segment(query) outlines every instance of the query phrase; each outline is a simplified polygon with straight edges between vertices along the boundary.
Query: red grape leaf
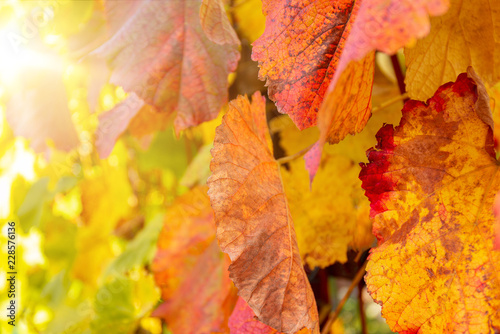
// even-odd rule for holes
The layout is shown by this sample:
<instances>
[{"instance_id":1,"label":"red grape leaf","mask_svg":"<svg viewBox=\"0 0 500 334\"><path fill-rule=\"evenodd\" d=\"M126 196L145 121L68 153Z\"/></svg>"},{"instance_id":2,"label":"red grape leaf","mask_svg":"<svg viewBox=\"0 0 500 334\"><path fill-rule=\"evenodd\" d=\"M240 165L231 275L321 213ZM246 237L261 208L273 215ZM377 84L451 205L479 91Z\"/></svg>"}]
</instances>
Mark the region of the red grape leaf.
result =
<instances>
[{"instance_id":1,"label":"red grape leaf","mask_svg":"<svg viewBox=\"0 0 500 334\"><path fill-rule=\"evenodd\" d=\"M374 233L379 241L379 246L371 251L366 278L367 288L375 301L382 305L382 314L393 331L405 333L441 333L448 332L489 333L500 330L500 269L500 252L493 252L494 228L495 220L491 210L495 195L500 189L499 165L494 156L491 115L488 105L483 102L488 97L482 95L477 77L472 72L458 76L456 83L443 84L426 103L412 100L404 105L400 126L385 125L377 134L378 146L368 151L369 164L363 166L359 177L371 203L371 213L374 218Z\"/></svg>"},{"instance_id":2,"label":"red grape leaf","mask_svg":"<svg viewBox=\"0 0 500 334\"><path fill-rule=\"evenodd\" d=\"M153 107L149 105L144 105L139 111L131 120L127 129L130 134L139 139L143 137L148 135L153 134L159 131L164 131L168 126L172 124L172 117L167 114L159 112Z\"/></svg>"},{"instance_id":3,"label":"red grape leaf","mask_svg":"<svg viewBox=\"0 0 500 334\"><path fill-rule=\"evenodd\" d=\"M94 53L109 60L112 69L111 82L122 86L128 92L134 92L146 102L167 113L178 112L174 124L176 132L212 119L216 117L221 107L227 100L228 74L236 68L239 56L237 43L220 45L211 41L203 31L200 20L200 12L201 0L180 0L158 1L106 1L106 8L111 27L115 34Z\"/></svg>"},{"instance_id":4,"label":"red grape leaf","mask_svg":"<svg viewBox=\"0 0 500 334\"><path fill-rule=\"evenodd\" d=\"M268 92L270 99L276 102L278 111L288 114L300 129L307 128L316 124L317 114L336 67L352 22L349 20L354 5L352 0L333 1L315 0L263 0L263 10L266 16L266 27L263 35L253 43L253 50L252 59L260 63L259 79L263 80L267 79Z\"/></svg>"},{"instance_id":5,"label":"red grape leaf","mask_svg":"<svg viewBox=\"0 0 500 334\"><path fill-rule=\"evenodd\" d=\"M232 334L244 334L248 333L259 334L277 334L278 332L270 327L257 320L253 311L248 305L243 298L240 297L237 302L232 314L229 319L229 327Z\"/></svg>"},{"instance_id":6,"label":"red grape leaf","mask_svg":"<svg viewBox=\"0 0 500 334\"><path fill-rule=\"evenodd\" d=\"M405 45L413 44L417 38L422 38L428 34L431 28L429 15L436 16L444 14L448 9L450 0L374 0L357 2L359 5L359 10L344 49L342 56L342 61L339 67L340 73L350 61L362 59L365 55L374 50L379 50L386 53L392 54Z\"/></svg>"},{"instance_id":7,"label":"red grape leaf","mask_svg":"<svg viewBox=\"0 0 500 334\"><path fill-rule=\"evenodd\" d=\"M294 333L305 327L319 333L318 316L315 300L307 277L302 266L293 223L280 176L279 165L273 156L268 143L270 139L266 123L265 106L265 99L258 92L253 95L252 103L244 96L230 102L229 110L217 129L212 153L213 159L211 165L212 176L208 179L209 193L217 227L217 236L221 249L230 256L232 262L229 268L231 278L239 290L239 294L252 308L259 320L277 330L287 333Z\"/></svg>"},{"instance_id":8,"label":"red grape leaf","mask_svg":"<svg viewBox=\"0 0 500 334\"><path fill-rule=\"evenodd\" d=\"M244 299L240 297L237 302L235 307L229 319L229 328L231 334L281 334L281 333L257 320L253 311L244 300ZM306 334L310 333L309 329L304 328L295 334Z\"/></svg>"},{"instance_id":9,"label":"red grape leaf","mask_svg":"<svg viewBox=\"0 0 500 334\"><path fill-rule=\"evenodd\" d=\"M496 224L495 237L493 245L493 249L496 250L500 250L500 197L498 194L496 195L493 207L493 212L496 218Z\"/></svg>"},{"instance_id":10,"label":"red grape leaf","mask_svg":"<svg viewBox=\"0 0 500 334\"><path fill-rule=\"evenodd\" d=\"M99 115L99 124L96 133L96 138L95 145L101 159L107 158L112 151L116 142L121 135L127 128L131 120L134 118L144 105L143 100L138 97L135 93L134 93L118 104L113 108Z\"/></svg>"},{"instance_id":11,"label":"red grape leaf","mask_svg":"<svg viewBox=\"0 0 500 334\"><path fill-rule=\"evenodd\" d=\"M266 17L266 31L254 44L253 59L259 61L260 68L259 77L263 80L267 79L270 98L275 102L280 112L289 114L299 128L303 129L316 124L318 111L330 108L332 104L322 105L325 95L333 92L340 77L351 61L359 61L372 51L377 50L393 53L403 46L428 33L430 28L428 15L441 15L447 10L449 0L390 0L360 1L344 0L335 2L322 0L264 0L263 7ZM335 127L332 131L340 130L343 134L334 135L330 141L337 142L348 134L359 130L358 123L338 125L343 119L333 119ZM361 91L370 91L372 79L367 75L365 80L356 83ZM361 105L357 112L364 114L369 110L369 105ZM366 123L367 117L351 116ZM337 101L333 101L341 110L346 109Z\"/></svg>"}]
</instances>

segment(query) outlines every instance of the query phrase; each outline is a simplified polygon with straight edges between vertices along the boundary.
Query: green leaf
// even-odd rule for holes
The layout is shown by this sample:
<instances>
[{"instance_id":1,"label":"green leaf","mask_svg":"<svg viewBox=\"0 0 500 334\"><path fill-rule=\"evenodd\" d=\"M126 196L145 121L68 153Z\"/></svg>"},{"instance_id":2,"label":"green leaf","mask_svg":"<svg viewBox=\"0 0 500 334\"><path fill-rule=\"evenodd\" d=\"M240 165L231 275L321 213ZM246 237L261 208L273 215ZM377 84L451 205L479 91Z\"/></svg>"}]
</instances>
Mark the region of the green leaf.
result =
<instances>
[{"instance_id":1,"label":"green leaf","mask_svg":"<svg viewBox=\"0 0 500 334\"><path fill-rule=\"evenodd\" d=\"M105 276L114 275L118 273L122 274L137 266L151 263L160 231L163 225L163 214L157 214L137 235L127 246L123 253L112 261L106 271Z\"/></svg>"},{"instance_id":2,"label":"green leaf","mask_svg":"<svg viewBox=\"0 0 500 334\"><path fill-rule=\"evenodd\" d=\"M21 226L23 231L27 233L34 226L38 226L40 222L43 211L43 207L45 203L48 199L50 194L47 187L49 182L49 177L43 177L33 184L26 195L23 202L18 210L17 214L19 218Z\"/></svg>"},{"instance_id":3,"label":"green leaf","mask_svg":"<svg viewBox=\"0 0 500 334\"><path fill-rule=\"evenodd\" d=\"M111 281L100 288L97 292L94 301L95 318L91 322L92 333L120 334L133 333L135 332L136 323L133 299L133 283L129 278L119 275Z\"/></svg>"}]
</instances>

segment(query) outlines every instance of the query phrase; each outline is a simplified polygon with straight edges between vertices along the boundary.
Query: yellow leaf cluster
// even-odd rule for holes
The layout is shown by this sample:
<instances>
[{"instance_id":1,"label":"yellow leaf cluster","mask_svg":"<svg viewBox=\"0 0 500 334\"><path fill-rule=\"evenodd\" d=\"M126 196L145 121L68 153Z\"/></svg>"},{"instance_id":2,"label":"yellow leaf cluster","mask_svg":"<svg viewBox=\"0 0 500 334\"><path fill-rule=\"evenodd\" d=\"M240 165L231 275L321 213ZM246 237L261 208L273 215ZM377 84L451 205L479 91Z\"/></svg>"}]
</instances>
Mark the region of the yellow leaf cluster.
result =
<instances>
[{"instance_id":1,"label":"yellow leaf cluster","mask_svg":"<svg viewBox=\"0 0 500 334\"><path fill-rule=\"evenodd\" d=\"M128 178L126 167L123 163L116 166L111 166L104 160L100 167L96 169L93 176L81 181L82 223L77 238L77 256L73 268L73 275L81 280L90 284L95 283L105 264L113 257L112 246L110 237L117 223L128 216L131 212L129 201L133 194Z\"/></svg>"}]
</instances>

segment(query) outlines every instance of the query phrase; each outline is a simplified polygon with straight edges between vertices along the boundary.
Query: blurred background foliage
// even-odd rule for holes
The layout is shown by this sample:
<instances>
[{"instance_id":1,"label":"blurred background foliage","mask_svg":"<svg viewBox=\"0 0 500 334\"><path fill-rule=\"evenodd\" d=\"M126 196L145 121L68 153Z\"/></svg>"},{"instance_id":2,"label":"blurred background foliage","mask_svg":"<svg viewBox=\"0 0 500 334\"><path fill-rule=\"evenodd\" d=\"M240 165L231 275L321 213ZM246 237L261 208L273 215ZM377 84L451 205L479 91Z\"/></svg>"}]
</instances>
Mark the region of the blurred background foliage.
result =
<instances>
[{"instance_id":1,"label":"blurred background foliage","mask_svg":"<svg viewBox=\"0 0 500 334\"><path fill-rule=\"evenodd\" d=\"M160 302L161 293L150 270L159 233L164 223L164 216L176 198L195 186L204 184L209 174L210 151L216 126L220 123L221 117L188 130L176 139L169 119L165 130L150 134L129 130L120 137L108 158L101 159L95 149L96 132L100 115L128 97L122 88L107 83L109 75L106 65L86 55L104 41L106 24L101 1L35 1L5 0L0 3L0 222L2 230L0 237L1 260L0 283L0 309L5 310L7 303L6 264L6 223L13 220L17 225L17 252L18 324L14 329L8 325L4 312L0 313L0 327L3 333L169 333L168 327L150 314ZM250 44L263 32L265 20L261 13L261 0L237 0L228 11L242 41L242 59L236 74L230 76L232 93L249 93L263 88L263 83L257 81L257 65L250 60ZM55 130L46 125L47 117L57 117L61 127L74 127L74 139L70 130L64 129L62 142L78 142L76 149L61 150L56 148L53 141L36 142L33 133ZM357 296L353 296L343 309L341 322L335 326L335 332L358 333L360 328L357 312ZM363 293L371 333L389 332L376 305ZM380 86L380 100L394 94L395 80L382 59L378 75L388 84ZM349 283L329 277L331 298L334 302L343 296Z\"/></svg>"}]
</instances>

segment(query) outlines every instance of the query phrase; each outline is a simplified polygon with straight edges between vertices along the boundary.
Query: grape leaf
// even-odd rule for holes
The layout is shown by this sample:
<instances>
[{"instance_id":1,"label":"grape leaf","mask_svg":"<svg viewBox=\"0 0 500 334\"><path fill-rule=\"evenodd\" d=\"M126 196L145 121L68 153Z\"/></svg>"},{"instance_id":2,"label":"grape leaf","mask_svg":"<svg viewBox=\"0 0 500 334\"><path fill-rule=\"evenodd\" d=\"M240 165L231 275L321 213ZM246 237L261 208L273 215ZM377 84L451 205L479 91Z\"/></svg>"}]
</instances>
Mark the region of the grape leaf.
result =
<instances>
[{"instance_id":1,"label":"grape leaf","mask_svg":"<svg viewBox=\"0 0 500 334\"><path fill-rule=\"evenodd\" d=\"M215 238L215 227L213 219L213 214L208 196L206 195L207 187L192 188L192 190L176 199L175 203L169 208L165 216L163 228L158 239L158 249L152 265L152 270L155 274L155 278L157 285L161 288L163 300L171 298L195 266L196 262L200 256L207 248Z\"/></svg>"},{"instance_id":2,"label":"grape leaf","mask_svg":"<svg viewBox=\"0 0 500 334\"><path fill-rule=\"evenodd\" d=\"M294 221L299 249L303 260L312 268L316 266L325 267L337 261L344 263L347 259L346 252L348 247L360 250L370 247L374 240L371 221L368 215L369 203L363 194L358 176L361 169L357 162L367 161L365 153L367 149L376 144L375 135L383 124L389 122L398 122L400 118L402 102L375 112L361 132L353 136L348 136L336 145L324 145L323 156L316 178L310 187L303 160L299 159L289 162L287 167L283 166L281 171L289 205ZM287 116L272 119L270 126L272 133L279 132L280 145L288 156L292 155L314 143L318 137L318 128L311 128L299 131ZM373 89L373 101L377 105L400 94L397 86L389 82L378 71Z\"/></svg>"},{"instance_id":3,"label":"grape leaf","mask_svg":"<svg viewBox=\"0 0 500 334\"><path fill-rule=\"evenodd\" d=\"M495 238L493 244L493 249L498 251L499 249L500 251L500 197L497 193L493 206L493 212L496 218Z\"/></svg>"},{"instance_id":4,"label":"grape leaf","mask_svg":"<svg viewBox=\"0 0 500 334\"><path fill-rule=\"evenodd\" d=\"M374 239L371 233L371 222L368 215L369 203L363 194L358 177L360 168L356 160L352 159L346 152L353 151L346 142L342 142L337 145L325 147L324 157L315 182L310 186L303 160L297 159L280 168L289 206L293 217L300 253L304 262L308 264L310 268L318 267L326 267L338 261L347 262L347 250L352 241L357 227L361 227L358 240L364 240L354 248L368 248ZM273 118L273 127L281 126L280 137L280 144L284 149L287 155L293 154L316 140L317 136L317 128L310 128L302 131L298 130L288 117ZM366 142L356 137L355 143L366 148ZM342 177L332 177L332 175L342 175Z\"/></svg>"},{"instance_id":5,"label":"grape leaf","mask_svg":"<svg viewBox=\"0 0 500 334\"><path fill-rule=\"evenodd\" d=\"M203 31L200 20L200 12L201 0L180 0L160 1L149 0L145 1L106 1L106 8L111 27L115 33L107 42L93 52L108 60L113 68L110 82L122 86L128 92L134 92L147 103L167 113L178 112L174 124L177 132L189 127L215 118L227 99L227 77L230 72L235 70L239 57L238 44L228 44L220 45L211 41Z\"/></svg>"},{"instance_id":6,"label":"grape leaf","mask_svg":"<svg viewBox=\"0 0 500 334\"><path fill-rule=\"evenodd\" d=\"M229 327L232 334L244 334L248 333L263 334L278 334L278 332L270 327L255 319L255 314L245 301L240 297L237 302L232 314L229 319Z\"/></svg>"},{"instance_id":7,"label":"grape leaf","mask_svg":"<svg viewBox=\"0 0 500 334\"><path fill-rule=\"evenodd\" d=\"M393 331L409 333L463 332L488 333L500 330L500 278L497 266L500 260L500 254L493 251L494 219L491 210L495 194L500 190L500 180L493 145L491 114L477 77L470 69L468 74L460 74L455 83L444 84L426 103L412 100L405 104L400 126L385 125L377 134L378 145L367 152L370 163L362 166L360 177L367 196L371 202L371 213L374 218L374 233L379 241L379 246L371 252L367 269L366 281L368 290L376 302L382 305L382 313Z\"/></svg>"},{"instance_id":8,"label":"grape leaf","mask_svg":"<svg viewBox=\"0 0 500 334\"><path fill-rule=\"evenodd\" d=\"M228 276L227 268L228 262L218 248L215 239L214 216L207 193L207 186L194 188L178 198L165 215L163 228L158 239L158 249L152 267L157 285L162 289L162 298L166 301L154 311L154 316L161 317L165 319L173 333L210 333L216 331L226 332L228 318L236 302L236 292ZM184 312L187 308L191 312Z\"/></svg>"},{"instance_id":9,"label":"grape leaf","mask_svg":"<svg viewBox=\"0 0 500 334\"><path fill-rule=\"evenodd\" d=\"M456 78L459 73L465 72L468 66L472 66L485 83L492 85L500 80L500 71L498 70L500 62L500 2L487 0L473 1L452 0L450 9L444 16L431 18L431 31L428 36L418 41L414 47L406 48L405 53L407 66L406 79L405 79L407 90L411 98L423 100L429 98L439 86Z\"/></svg>"},{"instance_id":10,"label":"grape leaf","mask_svg":"<svg viewBox=\"0 0 500 334\"><path fill-rule=\"evenodd\" d=\"M171 115L165 113L159 112L153 107L146 104L140 109L130 121L127 130L133 136L140 139L148 135L154 134L159 131L164 131L168 126L172 124L172 119Z\"/></svg>"},{"instance_id":11,"label":"grape leaf","mask_svg":"<svg viewBox=\"0 0 500 334\"><path fill-rule=\"evenodd\" d=\"M125 152L120 151L118 166L111 167L103 160L98 173L94 173L92 177L88 177L80 182L81 200L82 205L81 220L82 224L79 226L76 241L77 256L72 268L72 274L77 278L90 285L97 284L97 279L113 255L110 236L118 222L129 217L131 213L131 208L127 201L133 194L126 167L123 159Z\"/></svg>"},{"instance_id":12,"label":"grape leaf","mask_svg":"<svg viewBox=\"0 0 500 334\"><path fill-rule=\"evenodd\" d=\"M173 334L222 333L228 333L228 320L237 300L236 291L228 276L227 267L229 260L221 253L216 241L214 240L199 257L192 270L172 296L162 304L153 312L153 316L162 317L167 323Z\"/></svg>"},{"instance_id":13,"label":"grape leaf","mask_svg":"<svg viewBox=\"0 0 500 334\"><path fill-rule=\"evenodd\" d=\"M212 153L213 159L211 165L212 176L208 179L209 193L217 227L217 236L221 249L231 257L230 276L239 291L239 295L250 305L259 320L277 330L287 333L294 333L305 327L319 333L318 316L315 300L301 261L297 245L294 227L279 172L279 165L273 156L269 146L269 138L265 114L265 101L258 92L253 95L252 103L246 98L241 96L231 102L228 112L217 129Z\"/></svg>"},{"instance_id":14,"label":"grape leaf","mask_svg":"<svg viewBox=\"0 0 500 334\"><path fill-rule=\"evenodd\" d=\"M339 103L338 111L349 110L357 104L352 103L345 108L337 101L321 105L326 95L333 94L342 74L352 61L360 61L372 51L377 50L393 53L403 46L428 33L430 27L428 15L441 15L448 9L448 0L392 1L381 0L357 2L346 0L333 2L321 0L281 0L277 1L265 0L263 6L266 17L266 31L254 44L253 59L259 61L260 68L259 77L263 80L267 77L270 98L275 102L280 112L289 114L299 128L303 129L316 124L319 108L321 113ZM369 116L369 93L373 78L369 75L372 68L365 74L359 73L364 76L363 81L357 81L341 89L354 91L367 92L358 100L368 104L358 106L356 112L362 115L338 112L340 117L324 123L336 126L331 131L340 131L338 138L330 133L330 142L338 142L348 133L361 130ZM341 124L348 116L352 123ZM332 99L342 97L341 93L336 93ZM368 63L361 67L367 68Z\"/></svg>"},{"instance_id":15,"label":"grape leaf","mask_svg":"<svg viewBox=\"0 0 500 334\"><path fill-rule=\"evenodd\" d=\"M39 51L38 57L39 61L24 68L19 76L19 80L8 84L8 89L13 91L6 106L5 117L16 136L23 136L30 140L30 145L36 153L47 151L47 140L52 140L55 147L67 152L75 148L79 143L78 135L75 128L68 105L68 98L63 80L63 71L62 60L54 51L46 50L47 46L33 47ZM9 55L14 59L19 58L18 54ZM3 52L12 52L9 47Z\"/></svg>"},{"instance_id":16,"label":"grape leaf","mask_svg":"<svg viewBox=\"0 0 500 334\"><path fill-rule=\"evenodd\" d=\"M370 100L373 77L373 51L378 50L388 53L394 53L403 46L413 43L416 38L420 38L426 35L430 30L429 15L442 15L448 8L448 0L422 0L418 1L408 0L377 0L356 2L351 15L354 20L335 72L325 95L325 101L321 107L318 117L318 125L321 131L320 148L327 141L332 144L340 141L348 134L353 134L361 131L370 117ZM312 172L310 176L314 176L315 167L308 167Z\"/></svg>"},{"instance_id":17,"label":"grape leaf","mask_svg":"<svg viewBox=\"0 0 500 334\"><path fill-rule=\"evenodd\" d=\"M354 134L362 131L371 115L371 100L374 72L374 60L375 52L371 52L359 61L355 61L351 62L339 78L338 87L331 92L327 93L320 112L318 116L318 126L321 134L319 145L322 146L326 142L333 144L337 143L343 139L349 134Z\"/></svg>"},{"instance_id":18,"label":"grape leaf","mask_svg":"<svg viewBox=\"0 0 500 334\"><path fill-rule=\"evenodd\" d=\"M111 153L116 142L120 136L127 128L132 119L134 118L144 105L144 102L134 93L133 93L123 101L116 105L114 108L99 115L99 124L96 133L96 140L95 144L98 152L101 159L107 158Z\"/></svg>"},{"instance_id":19,"label":"grape leaf","mask_svg":"<svg viewBox=\"0 0 500 334\"><path fill-rule=\"evenodd\" d=\"M346 0L333 2L320 0L281 0L277 1L265 0L263 4L263 10L266 16L266 27L263 35L253 43L252 59L260 63L259 79L263 80L267 79L268 93L271 100L275 101L279 112L288 114L300 129L305 129L316 124L317 114L333 74L352 23L349 19L354 5L352 0Z\"/></svg>"},{"instance_id":20,"label":"grape leaf","mask_svg":"<svg viewBox=\"0 0 500 334\"><path fill-rule=\"evenodd\" d=\"M240 42L234 30L231 25L224 9L224 3L220 0L202 0L200 11L201 24L205 33L210 40L220 45L228 44L229 45L239 45Z\"/></svg>"},{"instance_id":21,"label":"grape leaf","mask_svg":"<svg viewBox=\"0 0 500 334\"><path fill-rule=\"evenodd\" d=\"M135 237L130 243L128 243L124 251L110 263L105 272L105 275L118 274L124 274L135 267L145 265L149 265L153 257L156 244L163 221L163 215L158 215L148 221L146 225Z\"/></svg>"},{"instance_id":22,"label":"grape leaf","mask_svg":"<svg viewBox=\"0 0 500 334\"><path fill-rule=\"evenodd\" d=\"M416 39L424 37L429 33L430 27L429 15L436 16L444 14L448 9L450 0L421 0L417 1L413 0L376 0L372 1L367 1L357 2L356 6L360 6L356 18L342 54L342 60L338 67L341 73L351 60L360 60L371 51L376 50L392 54L402 47L414 43Z\"/></svg>"},{"instance_id":23,"label":"grape leaf","mask_svg":"<svg viewBox=\"0 0 500 334\"><path fill-rule=\"evenodd\" d=\"M306 161L306 167L309 172L311 184L315 176L321 161L322 150L326 142L333 144L337 143L343 139L349 134L354 134L363 130L371 115L371 99L374 74L374 51L359 61L354 61L350 63L340 77L336 89L328 93L324 101L318 116L318 127L320 130L320 138L313 148L309 150L304 158Z\"/></svg>"}]
</instances>

